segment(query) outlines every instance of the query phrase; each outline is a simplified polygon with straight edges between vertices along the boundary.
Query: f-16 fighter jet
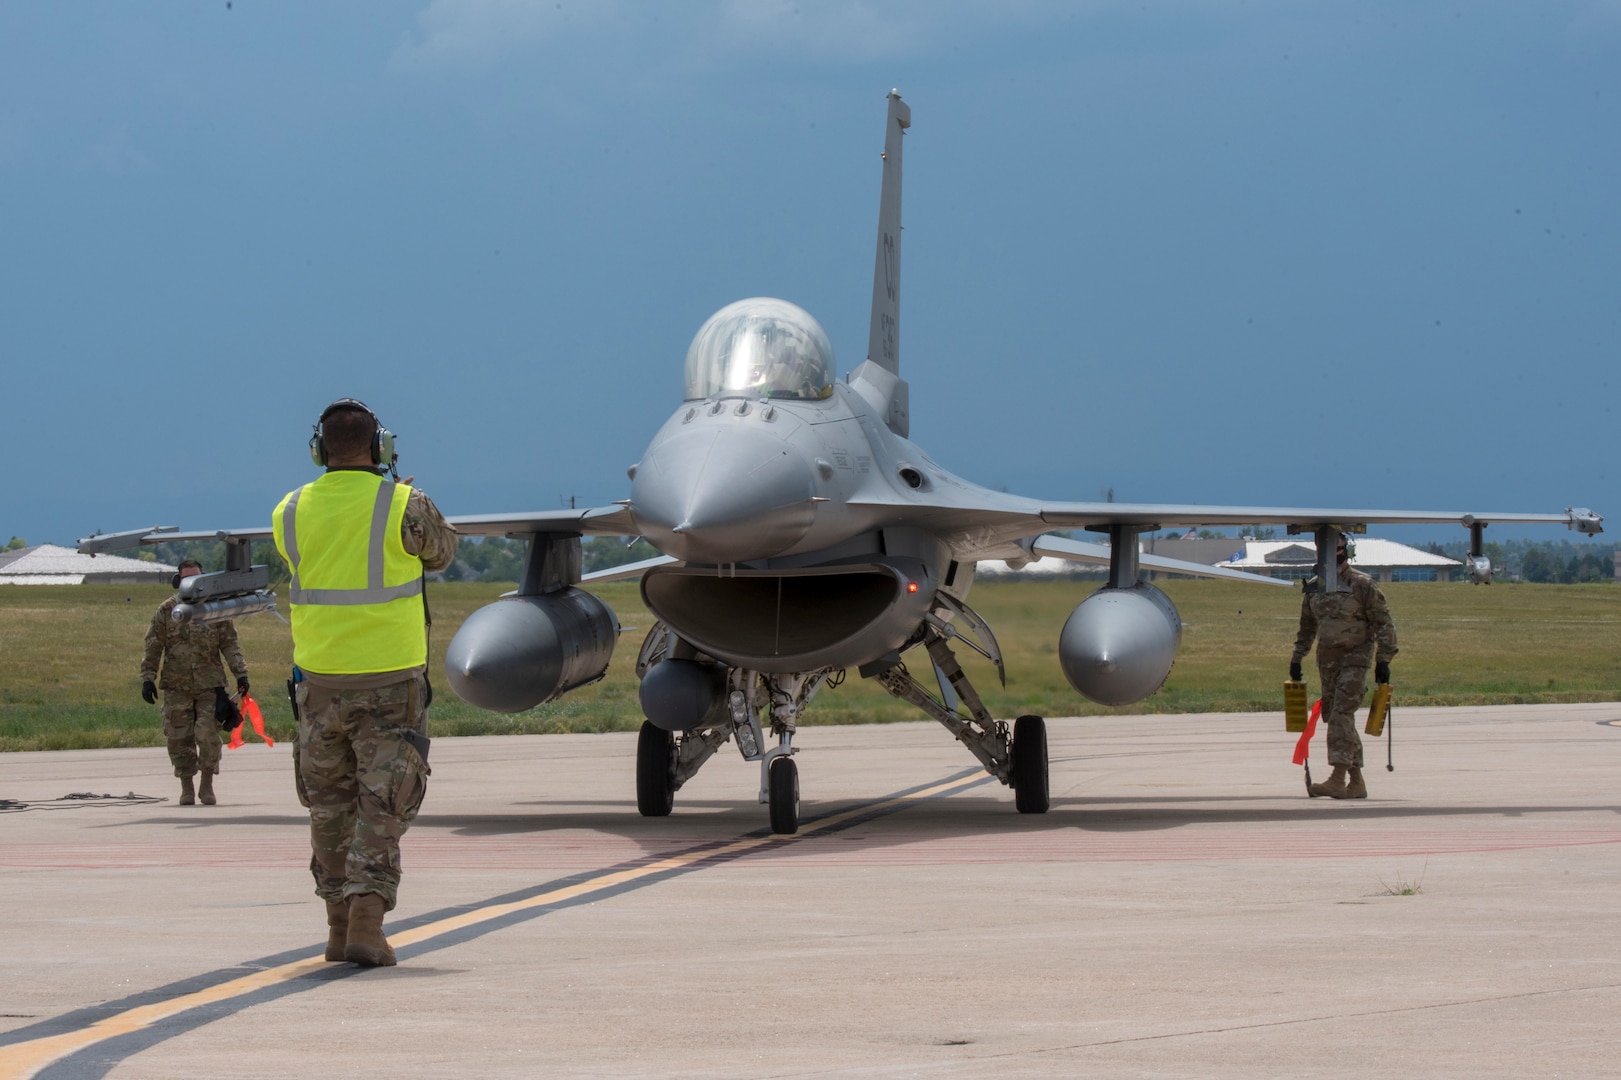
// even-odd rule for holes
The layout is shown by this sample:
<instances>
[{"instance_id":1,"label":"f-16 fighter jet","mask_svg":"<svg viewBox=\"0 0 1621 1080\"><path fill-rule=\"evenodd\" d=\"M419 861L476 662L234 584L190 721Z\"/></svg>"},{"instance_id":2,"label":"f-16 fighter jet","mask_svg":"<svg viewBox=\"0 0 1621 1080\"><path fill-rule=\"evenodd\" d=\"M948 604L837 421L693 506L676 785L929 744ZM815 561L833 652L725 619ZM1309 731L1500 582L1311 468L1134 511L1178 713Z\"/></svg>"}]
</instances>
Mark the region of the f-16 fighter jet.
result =
<instances>
[{"instance_id":1,"label":"f-16 fighter jet","mask_svg":"<svg viewBox=\"0 0 1621 1080\"><path fill-rule=\"evenodd\" d=\"M669 815L680 787L728 741L760 768L760 797L775 832L793 833L799 824L796 722L819 690L851 674L873 679L947 728L996 778L1012 787L1018 812L1043 813L1049 807L1047 738L1042 716L1020 716L1011 725L991 716L956 658L959 648L972 648L1003 670L995 634L967 603L978 562L1020 563L1045 556L1108 566L1108 580L1072 612L1058 637L1058 659L1072 687L1093 701L1118 706L1143 700L1163 685L1178 649L1182 622L1167 595L1139 578L1146 569L1287 585L1246 573L1139 553L1138 534L1171 526L1276 525L1315 535L1318 552L1333 551L1340 532L1362 533L1370 523L1455 523L1471 530L1470 576L1490 580L1481 531L1488 522L1563 524L1588 536L1602 532L1602 518L1586 509L1533 513L1052 502L989 490L947 472L909 438L908 387L900 368L901 165L910 109L893 90L887 98L879 220L867 358L841 381L827 335L811 314L784 299L746 298L721 309L700 328L686 355L684 399L631 469L629 499L601 508L452 517L460 533L528 538L527 560L519 590L471 614L448 647L445 675L464 700L498 712L522 712L603 676L621 631L612 610L581 586L581 536L642 536L662 557L586 577L589 581L640 576L642 598L656 618L636 657L644 722L638 740L635 795L643 816ZM125 534L81 541L81 550L196 536L225 538L240 552L267 528L218 534ZM1332 558L1317 566L1324 589L1338 588ZM1096 544L1053 534L1054 529L1101 533Z\"/></svg>"}]
</instances>

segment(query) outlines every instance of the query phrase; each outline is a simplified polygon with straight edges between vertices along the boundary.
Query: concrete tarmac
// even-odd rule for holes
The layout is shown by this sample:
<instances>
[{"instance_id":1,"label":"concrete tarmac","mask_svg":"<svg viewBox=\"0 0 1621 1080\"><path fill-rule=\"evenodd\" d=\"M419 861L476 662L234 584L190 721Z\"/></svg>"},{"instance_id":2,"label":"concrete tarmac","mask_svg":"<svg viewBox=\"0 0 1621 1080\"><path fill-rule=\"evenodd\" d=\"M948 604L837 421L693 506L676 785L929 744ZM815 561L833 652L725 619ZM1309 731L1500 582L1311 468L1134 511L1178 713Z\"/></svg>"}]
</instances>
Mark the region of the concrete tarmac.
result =
<instances>
[{"instance_id":1,"label":"concrete tarmac","mask_svg":"<svg viewBox=\"0 0 1621 1080\"><path fill-rule=\"evenodd\" d=\"M672 817L644 820L634 809L634 735L436 739L425 811L403 842L404 886L386 927L402 958L392 970L321 962L325 918L308 876L307 820L292 791L289 747L253 744L227 754L217 807L180 807L162 748L0 755L0 1076L65 1078L414 1077L1500 1077L1621 1076L1621 932L1621 704L1396 710L1393 773L1385 769L1386 743L1367 740L1368 800L1308 799L1279 713L1081 718L1050 721L1052 811L1027 817L944 731L929 723L805 729L798 738L804 827L796 837L770 836L755 767L726 747L679 793ZM1313 773L1326 775L1318 734Z\"/></svg>"}]
</instances>

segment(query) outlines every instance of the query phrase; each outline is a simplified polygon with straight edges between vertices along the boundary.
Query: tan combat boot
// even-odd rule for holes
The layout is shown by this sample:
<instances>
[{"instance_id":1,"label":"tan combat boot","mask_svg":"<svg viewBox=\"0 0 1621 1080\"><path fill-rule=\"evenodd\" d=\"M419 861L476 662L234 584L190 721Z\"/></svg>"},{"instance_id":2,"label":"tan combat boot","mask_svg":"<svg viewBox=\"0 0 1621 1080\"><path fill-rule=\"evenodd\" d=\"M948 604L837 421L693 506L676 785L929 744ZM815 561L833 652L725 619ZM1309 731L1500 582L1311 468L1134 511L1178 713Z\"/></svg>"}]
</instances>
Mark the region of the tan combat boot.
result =
<instances>
[{"instance_id":1,"label":"tan combat boot","mask_svg":"<svg viewBox=\"0 0 1621 1080\"><path fill-rule=\"evenodd\" d=\"M1354 799L1365 799L1367 795L1367 790L1361 769L1352 765L1349 769L1349 781L1343 793L1333 796L1337 798Z\"/></svg>"},{"instance_id":2,"label":"tan combat boot","mask_svg":"<svg viewBox=\"0 0 1621 1080\"><path fill-rule=\"evenodd\" d=\"M215 805L217 801L212 787L213 774L203 770L197 792L198 798L203 805Z\"/></svg>"},{"instance_id":3,"label":"tan combat boot","mask_svg":"<svg viewBox=\"0 0 1621 1080\"><path fill-rule=\"evenodd\" d=\"M1334 765L1329 780L1319 783L1313 783L1310 787L1310 795L1315 796L1326 796L1334 798L1343 798L1346 787L1347 780L1346 776L1347 768L1341 765Z\"/></svg>"},{"instance_id":4,"label":"tan combat boot","mask_svg":"<svg viewBox=\"0 0 1621 1080\"><path fill-rule=\"evenodd\" d=\"M382 933L382 922L385 912L385 901L378 893L367 892L352 896L349 903L347 936L344 954L345 959L366 966L394 966L396 961L395 953Z\"/></svg>"},{"instance_id":5,"label":"tan combat boot","mask_svg":"<svg viewBox=\"0 0 1621 1080\"><path fill-rule=\"evenodd\" d=\"M194 805L196 801L195 789L192 775L185 775L180 777L181 783L181 794L179 800L179 805L186 806Z\"/></svg>"},{"instance_id":6,"label":"tan combat boot","mask_svg":"<svg viewBox=\"0 0 1621 1080\"><path fill-rule=\"evenodd\" d=\"M325 902L329 932L324 959L331 962L339 962L346 960L346 946L349 923L349 908L348 901L328 901Z\"/></svg>"}]
</instances>

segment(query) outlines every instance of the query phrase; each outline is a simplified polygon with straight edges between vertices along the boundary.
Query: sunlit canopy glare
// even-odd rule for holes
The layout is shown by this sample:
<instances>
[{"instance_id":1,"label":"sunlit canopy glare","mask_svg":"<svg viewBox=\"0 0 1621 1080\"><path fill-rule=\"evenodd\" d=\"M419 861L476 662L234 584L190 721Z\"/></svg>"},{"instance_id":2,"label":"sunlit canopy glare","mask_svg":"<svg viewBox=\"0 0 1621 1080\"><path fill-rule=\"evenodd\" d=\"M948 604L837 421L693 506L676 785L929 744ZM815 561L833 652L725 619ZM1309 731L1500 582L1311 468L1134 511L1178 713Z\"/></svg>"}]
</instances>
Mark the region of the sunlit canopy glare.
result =
<instances>
[{"instance_id":1,"label":"sunlit canopy glare","mask_svg":"<svg viewBox=\"0 0 1621 1080\"><path fill-rule=\"evenodd\" d=\"M684 395L685 400L705 399L716 394L758 394L765 397L816 400L831 396L834 370L832 348L824 331L812 315L792 303L772 298L752 298L731 303L707 320L694 338L686 357Z\"/></svg>"}]
</instances>

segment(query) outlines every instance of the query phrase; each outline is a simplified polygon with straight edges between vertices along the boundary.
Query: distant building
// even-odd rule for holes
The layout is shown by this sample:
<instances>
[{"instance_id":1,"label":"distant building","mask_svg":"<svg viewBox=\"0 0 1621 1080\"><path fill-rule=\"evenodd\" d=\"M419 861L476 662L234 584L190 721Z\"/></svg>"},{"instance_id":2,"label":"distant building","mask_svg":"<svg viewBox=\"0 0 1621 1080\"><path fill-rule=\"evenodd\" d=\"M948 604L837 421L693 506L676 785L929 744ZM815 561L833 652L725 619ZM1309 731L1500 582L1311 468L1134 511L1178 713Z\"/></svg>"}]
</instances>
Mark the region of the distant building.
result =
<instances>
[{"instance_id":1,"label":"distant building","mask_svg":"<svg viewBox=\"0 0 1621 1080\"><path fill-rule=\"evenodd\" d=\"M1388 540L1352 536L1351 540L1355 550L1350 566L1371 575L1380 582L1431 581L1450 581L1452 569L1464 565L1459 561ZM1226 568L1237 569L1277 578L1302 579L1313 575L1316 559L1315 541L1308 538L1260 541L1255 540L1229 541L1229 546L1241 542L1242 550L1236 556L1213 564Z\"/></svg>"},{"instance_id":2,"label":"distant building","mask_svg":"<svg viewBox=\"0 0 1621 1080\"><path fill-rule=\"evenodd\" d=\"M1148 536L1139 541L1142 554L1210 565L1224 564L1235 556L1242 554L1245 542L1241 539L1232 537L1221 537L1204 539L1189 537L1168 537Z\"/></svg>"},{"instance_id":3,"label":"distant building","mask_svg":"<svg viewBox=\"0 0 1621 1080\"><path fill-rule=\"evenodd\" d=\"M174 566L111 555L88 556L71 549L49 544L42 544L0 553L0 584L31 585L125 584L167 584L179 568Z\"/></svg>"}]
</instances>

